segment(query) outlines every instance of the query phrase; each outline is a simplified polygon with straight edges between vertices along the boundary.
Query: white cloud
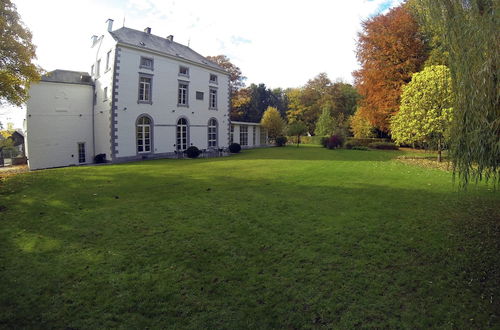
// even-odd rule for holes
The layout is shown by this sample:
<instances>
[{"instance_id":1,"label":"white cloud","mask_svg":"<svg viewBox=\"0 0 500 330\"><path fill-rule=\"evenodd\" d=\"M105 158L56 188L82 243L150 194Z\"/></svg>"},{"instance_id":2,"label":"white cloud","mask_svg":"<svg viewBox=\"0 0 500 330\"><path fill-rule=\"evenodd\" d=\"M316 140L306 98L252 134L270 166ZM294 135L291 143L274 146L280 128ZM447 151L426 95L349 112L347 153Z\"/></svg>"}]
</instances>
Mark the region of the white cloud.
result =
<instances>
[{"instance_id":1,"label":"white cloud","mask_svg":"<svg viewBox=\"0 0 500 330\"><path fill-rule=\"evenodd\" d=\"M187 45L203 55L225 54L239 67L248 78L247 83L264 83L271 87L292 87L301 86L320 72L326 72L331 79L341 78L352 82L351 73L358 67L355 56L355 44L361 21L374 14L388 3L393 6L402 0L352 0L346 1L330 0L288 1L255 0L251 1L229 0L208 1L198 0L115 0L105 2L97 0L79 1L55 0L14 0L22 19L33 33L33 41L37 46L38 64L47 70L62 69L88 71L92 60L89 51L91 34L104 34L106 28L105 21L109 18L115 19L114 28L121 27L124 20L127 27L141 30L151 26L153 34L164 36L173 34L176 41Z\"/></svg>"}]
</instances>

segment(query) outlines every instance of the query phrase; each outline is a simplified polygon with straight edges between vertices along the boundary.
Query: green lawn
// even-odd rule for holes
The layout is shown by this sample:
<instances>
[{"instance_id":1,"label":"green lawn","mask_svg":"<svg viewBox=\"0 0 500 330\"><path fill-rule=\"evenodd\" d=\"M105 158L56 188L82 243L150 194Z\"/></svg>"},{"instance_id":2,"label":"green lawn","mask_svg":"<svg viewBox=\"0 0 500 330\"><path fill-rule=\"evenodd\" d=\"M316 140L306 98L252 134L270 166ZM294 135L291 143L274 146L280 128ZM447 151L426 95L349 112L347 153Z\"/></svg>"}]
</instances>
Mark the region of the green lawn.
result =
<instances>
[{"instance_id":1,"label":"green lawn","mask_svg":"<svg viewBox=\"0 0 500 330\"><path fill-rule=\"evenodd\" d=\"M118 165L54 169L18 175L0 182L0 328L160 328L286 328L345 327L483 328L500 326L500 241L499 237L500 193L485 185L471 186L467 193L457 191L448 172L411 166L393 159L404 152L387 151L328 150L311 146L249 150L235 156L213 159L148 161Z\"/></svg>"}]
</instances>

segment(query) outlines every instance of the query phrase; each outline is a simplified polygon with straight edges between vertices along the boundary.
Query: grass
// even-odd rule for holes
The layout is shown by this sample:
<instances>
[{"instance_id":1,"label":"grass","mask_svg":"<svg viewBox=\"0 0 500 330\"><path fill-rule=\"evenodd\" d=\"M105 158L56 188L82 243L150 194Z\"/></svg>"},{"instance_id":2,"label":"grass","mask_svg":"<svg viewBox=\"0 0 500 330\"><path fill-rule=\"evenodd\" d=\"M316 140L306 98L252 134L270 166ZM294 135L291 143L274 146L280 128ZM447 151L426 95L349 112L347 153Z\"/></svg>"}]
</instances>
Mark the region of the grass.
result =
<instances>
[{"instance_id":1,"label":"grass","mask_svg":"<svg viewBox=\"0 0 500 330\"><path fill-rule=\"evenodd\" d=\"M411 166L394 160L407 151L380 151L330 150L309 146L252 150L227 158L187 160L158 160L117 165L55 169L23 174L5 179L0 186L0 328L57 328L237 328L404 327L485 328L499 326L500 295L499 252L499 193L484 185L472 186L467 193L457 191L448 172Z\"/></svg>"}]
</instances>

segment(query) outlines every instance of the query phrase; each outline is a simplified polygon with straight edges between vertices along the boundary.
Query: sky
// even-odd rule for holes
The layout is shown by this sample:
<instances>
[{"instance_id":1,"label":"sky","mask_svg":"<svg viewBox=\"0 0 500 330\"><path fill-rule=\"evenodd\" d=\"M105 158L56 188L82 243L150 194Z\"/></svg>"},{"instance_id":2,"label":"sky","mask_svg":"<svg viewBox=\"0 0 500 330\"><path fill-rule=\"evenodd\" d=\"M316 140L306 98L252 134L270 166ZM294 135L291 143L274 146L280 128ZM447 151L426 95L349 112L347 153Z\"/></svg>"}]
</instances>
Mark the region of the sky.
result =
<instances>
[{"instance_id":1,"label":"sky","mask_svg":"<svg viewBox=\"0 0 500 330\"><path fill-rule=\"evenodd\" d=\"M321 72L326 72L331 80L341 79L352 84L352 72L359 68L355 56L356 39L363 20L400 4L403 0L251 0L107 0L13 0L24 23L33 33L33 42L37 47L37 64L47 71L58 69L89 71L92 59L89 54L91 36L106 34L106 21L109 17L114 20L113 30L124 26L139 30L150 27L155 35L163 36L174 35L174 41L187 45L204 56L224 54L229 57L232 63L239 67L247 78L246 84L264 83L271 88L300 87ZM16 127L22 127L25 111L18 108L0 107L0 119L1 123L13 122Z\"/></svg>"}]
</instances>

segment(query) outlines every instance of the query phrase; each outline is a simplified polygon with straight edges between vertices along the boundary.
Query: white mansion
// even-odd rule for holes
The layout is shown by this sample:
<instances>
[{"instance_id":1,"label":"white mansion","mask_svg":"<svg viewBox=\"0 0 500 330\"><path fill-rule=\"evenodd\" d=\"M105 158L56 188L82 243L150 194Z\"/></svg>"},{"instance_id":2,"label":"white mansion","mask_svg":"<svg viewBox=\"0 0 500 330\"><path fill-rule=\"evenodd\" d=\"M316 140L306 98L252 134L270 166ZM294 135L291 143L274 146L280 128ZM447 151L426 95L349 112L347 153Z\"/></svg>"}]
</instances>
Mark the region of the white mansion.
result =
<instances>
[{"instance_id":1,"label":"white mansion","mask_svg":"<svg viewBox=\"0 0 500 330\"><path fill-rule=\"evenodd\" d=\"M267 140L266 134L257 123L231 122L229 116L229 74L221 67L187 47L173 41L173 35L166 38L153 35L150 28L140 31L124 27L112 30L113 20L107 20L107 31L103 36L92 36L92 57L91 73L56 70L42 77L41 81L32 85L27 106L26 129L26 145L29 168L36 169L93 163L96 154L110 162L120 162L153 158L169 157L193 145L201 149L214 149L227 147L231 140L245 147L264 145Z\"/></svg>"}]
</instances>

